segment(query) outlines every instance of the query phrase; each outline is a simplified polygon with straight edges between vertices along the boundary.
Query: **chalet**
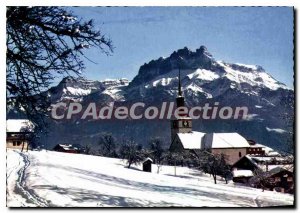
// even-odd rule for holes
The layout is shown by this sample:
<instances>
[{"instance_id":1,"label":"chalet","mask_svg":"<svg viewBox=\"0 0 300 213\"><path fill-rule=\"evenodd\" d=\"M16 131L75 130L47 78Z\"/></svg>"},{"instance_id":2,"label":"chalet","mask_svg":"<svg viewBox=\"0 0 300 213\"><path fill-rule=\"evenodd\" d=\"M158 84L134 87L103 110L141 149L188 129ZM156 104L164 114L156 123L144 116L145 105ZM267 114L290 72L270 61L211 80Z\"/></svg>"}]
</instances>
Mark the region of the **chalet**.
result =
<instances>
[{"instance_id":1,"label":"chalet","mask_svg":"<svg viewBox=\"0 0 300 213\"><path fill-rule=\"evenodd\" d=\"M254 170L259 169L259 167L256 162L252 159L250 155L246 155L244 156L233 164L232 167L233 170L245 170L256 171Z\"/></svg>"},{"instance_id":2,"label":"chalet","mask_svg":"<svg viewBox=\"0 0 300 213\"><path fill-rule=\"evenodd\" d=\"M70 144L57 144L53 149L53 150L58 152L73 153L81 153L82 151L81 147L80 145Z\"/></svg>"},{"instance_id":3,"label":"chalet","mask_svg":"<svg viewBox=\"0 0 300 213\"><path fill-rule=\"evenodd\" d=\"M275 157L275 156L279 157L280 155L279 153L275 151L271 148L261 144L256 143L254 140L247 140L250 146L247 149L247 153L248 155L263 156L271 156Z\"/></svg>"},{"instance_id":4,"label":"chalet","mask_svg":"<svg viewBox=\"0 0 300 213\"><path fill-rule=\"evenodd\" d=\"M265 184L266 189L273 191L274 190L278 192L289 193L294 193L294 175L291 167L288 167L278 166L265 173L265 175L268 179L268 180ZM259 179L254 176L248 181L251 182L251 186L255 187L260 188L260 185L258 180Z\"/></svg>"},{"instance_id":5,"label":"chalet","mask_svg":"<svg viewBox=\"0 0 300 213\"><path fill-rule=\"evenodd\" d=\"M243 157L232 165L233 181L236 182L246 183L253 182L250 184L254 187L260 187L257 179L254 175L250 176L251 171L253 174L257 171L264 172L265 177L268 178L268 182L265 187L270 190L274 190L287 193L294 193L294 185L293 172L292 170L293 166L293 162L288 158L280 156L273 156L274 152L272 151L266 153L271 153L271 156L267 156L265 153L265 156L250 155L248 154ZM243 176L238 174L245 173L246 170L249 174L249 176ZM267 149L269 148L265 147Z\"/></svg>"},{"instance_id":6,"label":"chalet","mask_svg":"<svg viewBox=\"0 0 300 213\"><path fill-rule=\"evenodd\" d=\"M249 182L249 179L253 177L254 175L252 171L250 170L235 170L231 172L233 173L232 174L233 178L232 177L233 182L243 183L245 184Z\"/></svg>"},{"instance_id":7,"label":"chalet","mask_svg":"<svg viewBox=\"0 0 300 213\"><path fill-rule=\"evenodd\" d=\"M279 192L290 193L294 193L294 175L292 169L293 168L276 167L269 171L269 176L271 184L272 182L273 188L273 189Z\"/></svg>"},{"instance_id":8,"label":"chalet","mask_svg":"<svg viewBox=\"0 0 300 213\"><path fill-rule=\"evenodd\" d=\"M255 141L251 140L247 140L250 146L247 148L246 153L250 155L256 155L261 156L265 155L265 151L264 148L263 150L264 146L256 143Z\"/></svg>"},{"instance_id":9,"label":"chalet","mask_svg":"<svg viewBox=\"0 0 300 213\"><path fill-rule=\"evenodd\" d=\"M29 120L25 119L8 119L6 122L6 147L8 148L19 149L28 150L29 147L34 133L34 127L33 123Z\"/></svg>"},{"instance_id":10,"label":"chalet","mask_svg":"<svg viewBox=\"0 0 300 213\"><path fill-rule=\"evenodd\" d=\"M258 170L265 172L267 172L279 166L280 167L290 167L292 166L292 162L283 157L262 156L257 156L245 155L240 159L232 165L232 169L235 170L249 170L253 171Z\"/></svg>"}]
</instances>

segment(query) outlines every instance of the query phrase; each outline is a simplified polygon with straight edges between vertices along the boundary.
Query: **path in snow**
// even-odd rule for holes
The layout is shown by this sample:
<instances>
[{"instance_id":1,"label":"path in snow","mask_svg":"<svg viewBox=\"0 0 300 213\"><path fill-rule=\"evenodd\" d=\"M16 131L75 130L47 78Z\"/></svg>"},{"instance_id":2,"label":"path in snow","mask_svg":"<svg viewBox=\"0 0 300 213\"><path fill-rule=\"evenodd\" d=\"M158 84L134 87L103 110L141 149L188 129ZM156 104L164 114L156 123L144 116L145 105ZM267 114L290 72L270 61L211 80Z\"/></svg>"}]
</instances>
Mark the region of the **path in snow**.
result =
<instances>
[{"instance_id":1,"label":"path in snow","mask_svg":"<svg viewBox=\"0 0 300 213\"><path fill-rule=\"evenodd\" d=\"M9 169L8 168L7 179L8 180L10 179L12 174L15 173L16 175L15 184L13 188L11 188L7 187L7 196L9 197L10 194L16 195L20 195L18 196L13 196L13 198L9 199L7 199L7 203L9 204L9 202L15 203L19 203L20 204L16 206L22 206L24 207L29 206L34 207L32 206L46 207L48 206L47 202L46 202L41 198L34 194L33 190L29 189L26 185L26 175L25 170L29 167L30 163L28 159L28 155L25 154L21 152L18 152L14 151L21 157L17 160L19 160L18 164L17 164ZM15 204L11 206L15 207Z\"/></svg>"}]
</instances>

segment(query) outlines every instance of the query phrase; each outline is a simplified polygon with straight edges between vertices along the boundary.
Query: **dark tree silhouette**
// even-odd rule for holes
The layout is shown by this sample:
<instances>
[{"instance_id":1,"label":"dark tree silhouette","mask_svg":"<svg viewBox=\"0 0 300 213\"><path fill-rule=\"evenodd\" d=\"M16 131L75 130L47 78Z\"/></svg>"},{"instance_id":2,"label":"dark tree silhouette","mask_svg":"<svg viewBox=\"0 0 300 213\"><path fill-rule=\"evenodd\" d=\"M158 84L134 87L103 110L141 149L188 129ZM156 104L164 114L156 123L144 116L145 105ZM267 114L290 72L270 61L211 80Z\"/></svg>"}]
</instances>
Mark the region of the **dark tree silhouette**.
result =
<instances>
[{"instance_id":1,"label":"dark tree silhouette","mask_svg":"<svg viewBox=\"0 0 300 213\"><path fill-rule=\"evenodd\" d=\"M166 153L163 147L163 142L160 138L156 137L158 138L152 138L149 142L149 146L150 156L153 158L154 162L157 166L157 172L158 174L161 167L163 161L166 157Z\"/></svg>"},{"instance_id":2,"label":"dark tree silhouette","mask_svg":"<svg viewBox=\"0 0 300 213\"><path fill-rule=\"evenodd\" d=\"M100 31L95 29L93 20L84 21L79 19L64 7L7 7L7 20L6 33L7 37L6 41L7 47L6 73L7 95L9 101L18 109L22 109L29 118L35 121L44 116L49 105L47 101L47 94L41 95L36 95L46 90L51 84L55 77L62 75L76 75L80 76L85 67L83 62L84 50L91 47L99 48L102 53L108 54L112 52L112 46L111 41L104 36Z\"/></svg>"},{"instance_id":3,"label":"dark tree silhouette","mask_svg":"<svg viewBox=\"0 0 300 213\"><path fill-rule=\"evenodd\" d=\"M265 172L259 169L257 169L253 172L255 176L250 179L249 180L250 185L258 187L262 189L263 192L265 190L267 186L272 187L276 186L274 184L274 183L271 178L269 172Z\"/></svg>"},{"instance_id":4,"label":"dark tree silhouette","mask_svg":"<svg viewBox=\"0 0 300 213\"><path fill-rule=\"evenodd\" d=\"M136 144L133 140L126 140L128 141L124 141L120 149L120 157L125 160L127 160L127 166L129 169L131 165L140 163L145 157L144 150L143 150L141 145Z\"/></svg>"},{"instance_id":5,"label":"dark tree silhouette","mask_svg":"<svg viewBox=\"0 0 300 213\"><path fill-rule=\"evenodd\" d=\"M117 157L117 150L116 138L111 135L113 134L109 133L102 133L100 137L98 142L100 146L99 153L101 156L110 157Z\"/></svg>"},{"instance_id":6,"label":"dark tree silhouette","mask_svg":"<svg viewBox=\"0 0 300 213\"><path fill-rule=\"evenodd\" d=\"M199 164L198 168L206 173L207 173L211 174L214 180L214 183L217 184L217 177L218 175L224 178L226 183L227 183L228 179L229 178L231 173L230 171L230 167L226 162L226 158L224 154L214 154L208 151L202 151L201 154L198 159L198 164Z\"/></svg>"}]
</instances>

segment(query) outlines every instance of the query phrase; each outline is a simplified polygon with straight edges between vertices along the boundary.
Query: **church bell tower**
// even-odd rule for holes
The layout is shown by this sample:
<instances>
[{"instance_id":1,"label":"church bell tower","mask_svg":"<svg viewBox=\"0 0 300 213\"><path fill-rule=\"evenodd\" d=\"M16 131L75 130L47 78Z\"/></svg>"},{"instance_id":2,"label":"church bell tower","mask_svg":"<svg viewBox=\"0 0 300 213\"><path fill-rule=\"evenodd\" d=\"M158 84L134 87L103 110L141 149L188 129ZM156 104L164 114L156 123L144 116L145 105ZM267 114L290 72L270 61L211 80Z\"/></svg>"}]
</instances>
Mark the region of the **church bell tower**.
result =
<instances>
[{"instance_id":1,"label":"church bell tower","mask_svg":"<svg viewBox=\"0 0 300 213\"><path fill-rule=\"evenodd\" d=\"M171 121L171 143L173 142L175 138L177 133L187 133L192 131L192 119L186 114L182 113L178 113L179 115L179 117L177 119L174 115L173 118ZM177 108L182 107L186 106L185 105L184 97L183 97L181 85L181 77L180 68L178 71L178 94L176 100L176 106Z\"/></svg>"}]
</instances>

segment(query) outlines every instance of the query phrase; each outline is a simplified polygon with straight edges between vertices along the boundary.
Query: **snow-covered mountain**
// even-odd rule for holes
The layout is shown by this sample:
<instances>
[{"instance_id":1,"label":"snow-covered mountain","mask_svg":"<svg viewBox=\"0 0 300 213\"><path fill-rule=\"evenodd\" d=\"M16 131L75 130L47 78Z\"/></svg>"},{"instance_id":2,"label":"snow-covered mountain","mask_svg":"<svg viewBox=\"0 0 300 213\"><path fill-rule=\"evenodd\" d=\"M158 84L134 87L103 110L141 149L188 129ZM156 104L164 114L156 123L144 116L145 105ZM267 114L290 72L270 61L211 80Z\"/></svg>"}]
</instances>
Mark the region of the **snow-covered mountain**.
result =
<instances>
[{"instance_id":1,"label":"snow-covered mountain","mask_svg":"<svg viewBox=\"0 0 300 213\"><path fill-rule=\"evenodd\" d=\"M205 132L238 132L245 137L275 148L285 148L287 141L291 140L289 118L293 118L294 91L275 79L259 65L247 65L239 63L231 63L215 60L204 45L194 51L186 48L175 51L168 57L153 60L141 66L136 77L130 82L125 79L97 81L82 79L64 78L57 86L50 89L47 94L53 104L63 100L80 101L84 106L94 101L101 106L113 102L122 105L133 103L137 101L159 106L164 101L174 101L177 95L178 81L178 69L181 69L181 82L187 106L202 106L206 103L213 105L217 101L222 106L247 106L249 115L245 120L193 120L193 129ZM66 121L68 124L63 123L55 124L52 137L56 137L59 141L62 134L70 140L86 142L89 137L93 141L89 136L98 134L102 131L112 132L118 138L133 137L137 142L144 143L151 137L159 136L170 142L169 120L150 121L142 120L137 121L127 120L120 121L112 120L106 121L76 120Z\"/></svg>"},{"instance_id":2,"label":"snow-covered mountain","mask_svg":"<svg viewBox=\"0 0 300 213\"><path fill-rule=\"evenodd\" d=\"M293 92L292 90L282 83L276 80L264 70L261 66L255 65L246 65L238 63L233 64L222 61L216 61L203 45L194 52L185 47L184 48L172 53L169 58L159 58L141 66L138 74L129 85L130 91L135 90L139 90L140 96L144 96L148 93L146 91L156 87L167 90L172 94L175 94L178 82L178 69L181 68L182 86L186 93L186 98L189 99L189 93L197 93L201 96L205 96L205 98L209 99L224 95L227 91L234 91L252 96L260 96L263 91L274 91L281 90Z\"/></svg>"},{"instance_id":3,"label":"snow-covered mountain","mask_svg":"<svg viewBox=\"0 0 300 213\"><path fill-rule=\"evenodd\" d=\"M82 97L96 93L101 93L105 94L106 93L114 95L118 92L114 92L120 87L128 86L129 81L125 78L119 79L108 79L101 81L97 81L89 80L82 78L66 77L56 86L51 88L47 92L48 97L50 97L51 102L54 103L61 101L71 100L76 101L82 101Z\"/></svg>"}]
</instances>

